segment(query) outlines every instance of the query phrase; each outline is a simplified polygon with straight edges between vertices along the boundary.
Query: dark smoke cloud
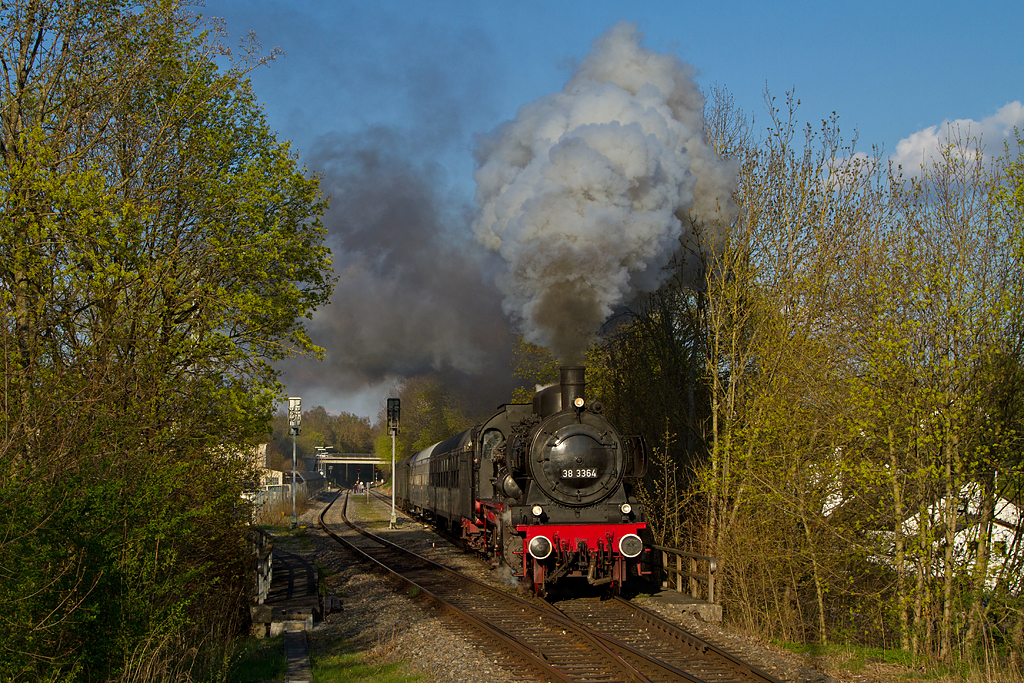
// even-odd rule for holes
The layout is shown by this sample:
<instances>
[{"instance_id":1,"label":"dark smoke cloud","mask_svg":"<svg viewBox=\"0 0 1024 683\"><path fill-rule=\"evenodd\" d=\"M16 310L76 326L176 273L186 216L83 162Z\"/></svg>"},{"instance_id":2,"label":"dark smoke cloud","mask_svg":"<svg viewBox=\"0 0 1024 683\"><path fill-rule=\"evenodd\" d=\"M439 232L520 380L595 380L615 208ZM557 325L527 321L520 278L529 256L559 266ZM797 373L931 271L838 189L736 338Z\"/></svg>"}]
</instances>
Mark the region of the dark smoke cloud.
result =
<instances>
[{"instance_id":1,"label":"dark smoke cloud","mask_svg":"<svg viewBox=\"0 0 1024 683\"><path fill-rule=\"evenodd\" d=\"M470 131L490 127L500 86L492 67L494 47L484 32L446 22L441 16L427 22L411 20L402 12L352 6L345 11L349 29L344 40L315 24L316 11L295 3L281 8L272 33L316 48L295 50L295 56L316 54L316 62L296 64L287 56L280 65L293 70L280 82L282 102L292 102L288 117L302 142L302 160L311 171L323 174L322 188L331 205L324 219L338 280L330 304L317 312L308 326L313 341L327 351L323 363L299 358L278 365L290 393L302 395L304 404L377 417L377 404L399 381L430 372L472 402L490 409L510 396L511 333L489 274L495 269L470 232L472 190L466 178L471 170ZM325 118L334 120L336 133L314 137L303 131L322 130Z\"/></svg>"},{"instance_id":2,"label":"dark smoke cloud","mask_svg":"<svg viewBox=\"0 0 1024 683\"><path fill-rule=\"evenodd\" d=\"M445 170L438 163L411 159L409 150L415 148L414 135L385 128L375 128L356 135L333 134L320 139L308 165L323 172L322 189L332 199L324 219L338 280L330 305L317 312L309 326L312 339L327 351L324 363L296 359L280 365L289 388L298 387L308 395L340 397L373 387L385 388L401 379L434 372L446 383L491 408L507 399L510 392L510 354L513 338L501 309L501 296L487 277L491 256L478 246L470 231L472 207L451 188Z\"/></svg>"}]
</instances>

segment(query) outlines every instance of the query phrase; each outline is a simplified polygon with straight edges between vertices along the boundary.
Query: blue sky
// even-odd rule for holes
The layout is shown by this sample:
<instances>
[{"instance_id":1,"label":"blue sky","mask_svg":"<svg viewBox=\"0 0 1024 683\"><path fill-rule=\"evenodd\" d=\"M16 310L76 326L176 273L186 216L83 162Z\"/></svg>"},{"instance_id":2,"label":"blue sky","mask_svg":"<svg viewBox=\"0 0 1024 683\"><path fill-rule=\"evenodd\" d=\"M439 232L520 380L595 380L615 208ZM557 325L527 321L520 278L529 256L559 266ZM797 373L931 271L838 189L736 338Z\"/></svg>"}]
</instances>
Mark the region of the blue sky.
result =
<instances>
[{"instance_id":1,"label":"blue sky","mask_svg":"<svg viewBox=\"0 0 1024 683\"><path fill-rule=\"evenodd\" d=\"M420 230L437 230L446 241L463 239L456 224L473 212L474 139L515 116L520 106L560 90L594 40L621 19L636 23L645 37L643 47L674 55L695 67L695 81L704 89L716 84L731 91L739 107L764 121L763 89L767 88L782 101L786 90L796 88L800 119L813 123L835 112L846 135L858 132L861 151L878 145L891 154L903 140L954 120L968 119L992 141L1020 116L1020 109L1005 105L1024 100L1024 53L1019 32L1024 24L1024 2L722 2L504 1L335 2L207 0L203 15L223 18L232 43L248 30L256 31L265 49L280 48L285 55L251 76L271 126L316 171L346 156L339 178L353 179L350 149L387 149L387 159L422 180L435 214ZM317 339L334 357L334 371L285 369L290 393L304 393L328 408L375 416L377 403L397 379L421 372L430 359L408 359L391 367L376 358L373 372L360 372L358 358L340 359L352 349L332 348L329 339ZM331 226L337 260L354 245L340 216ZM334 298L362 296L365 290L339 288ZM342 200L331 211L363 206L356 200ZM365 143L377 136L388 141L382 148ZM345 330L327 325L321 333L339 335ZM362 244L365 253L378 249Z\"/></svg>"},{"instance_id":2,"label":"blue sky","mask_svg":"<svg viewBox=\"0 0 1024 683\"><path fill-rule=\"evenodd\" d=\"M232 36L254 29L266 48L280 47L286 56L252 76L273 125L302 151L319 133L356 128L379 122L400 123L420 114L412 88L434 68L452 97L471 98L474 110L462 113L469 132L481 132L512 116L520 105L562 88L572 63L583 57L594 39L620 19L636 22L645 35L645 46L659 52L672 52L697 68L697 81L704 87L717 83L730 89L743 109L759 115L764 87L780 95L795 87L804 118L815 121L835 111L848 130L858 129L863 144L880 144L890 151L901 138L948 119L982 119L1024 96L1024 52L1020 31L1024 23L1024 3L1014 2L698 2L529 1L499 2L336 2L208 0L204 14L224 18Z\"/></svg>"}]
</instances>

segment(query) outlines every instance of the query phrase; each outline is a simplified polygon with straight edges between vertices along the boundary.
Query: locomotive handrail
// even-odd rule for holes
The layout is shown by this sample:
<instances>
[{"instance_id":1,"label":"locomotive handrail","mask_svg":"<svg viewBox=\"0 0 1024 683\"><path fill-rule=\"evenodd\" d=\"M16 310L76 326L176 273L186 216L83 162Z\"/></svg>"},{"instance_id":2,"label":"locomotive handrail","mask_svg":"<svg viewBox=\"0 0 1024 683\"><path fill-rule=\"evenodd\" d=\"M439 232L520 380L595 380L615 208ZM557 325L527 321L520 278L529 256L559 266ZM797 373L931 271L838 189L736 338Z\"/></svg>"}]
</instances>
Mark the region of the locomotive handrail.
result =
<instances>
[{"instance_id":1,"label":"locomotive handrail","mask_svg":"<svg viewBox=\"0 0 1024 683\"><path fill-rule=\"evenodd\" d=\"M714 604L715 575L717 570L717 559L711 556L702 555L665 546L652 545L652 548L662 552L662 567L665 573L665 585L669 584L673 575L675 575L675 590L680 593L685 593L683 586L683 579L688 578L690 597L700 600L701 596L698 590L698 582L702 582L706 585L707 603ZM698 562L707 562L707 573L697 573ZM689 571L683 570L683 560L684 556L690 559ZM674 554L676 558L674 567L669 565L668 554Z\"/></svg>"}]
</instances>

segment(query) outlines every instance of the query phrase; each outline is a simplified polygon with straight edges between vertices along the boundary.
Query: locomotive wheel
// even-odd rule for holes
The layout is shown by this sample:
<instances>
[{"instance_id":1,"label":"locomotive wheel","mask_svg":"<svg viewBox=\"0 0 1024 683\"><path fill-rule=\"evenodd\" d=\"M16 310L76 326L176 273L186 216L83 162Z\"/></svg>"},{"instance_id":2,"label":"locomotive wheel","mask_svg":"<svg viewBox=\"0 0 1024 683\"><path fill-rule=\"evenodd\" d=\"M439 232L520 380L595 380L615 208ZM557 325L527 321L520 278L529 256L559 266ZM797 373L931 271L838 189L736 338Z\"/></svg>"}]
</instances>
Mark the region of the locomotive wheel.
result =
<instances>
[{"instance_id":1,"label":"locomotive wheel","mask_svg":"<svg viewBox=\"0 0 1024 683\"><path fill-rule=\"evenodd\" d=\"M506 526L502 526L502 561L509 566L515 575L521 576L523 572L523 542L521 537L516 532L512 531Z\"/></svg>"}]
</instances>

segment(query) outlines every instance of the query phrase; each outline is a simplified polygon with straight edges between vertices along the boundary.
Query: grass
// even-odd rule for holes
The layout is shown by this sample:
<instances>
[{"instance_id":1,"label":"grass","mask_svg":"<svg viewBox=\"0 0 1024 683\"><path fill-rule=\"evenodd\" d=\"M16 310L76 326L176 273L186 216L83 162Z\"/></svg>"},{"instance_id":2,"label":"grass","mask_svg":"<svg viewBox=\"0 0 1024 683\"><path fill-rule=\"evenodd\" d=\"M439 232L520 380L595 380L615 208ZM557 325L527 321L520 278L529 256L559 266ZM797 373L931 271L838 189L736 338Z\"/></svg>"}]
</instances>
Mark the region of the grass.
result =
<instances>
[{"instance_id":1,"label":"grass","mask_svg":"<svg viewBox=\"0 0 1024 683\"><path fill-rule=\"evenodd\" d=\"M347 653L343 654L331 654L316 658L311 661L313 683L414 683L421 680L419 676L403 672L401 663L374 664L366 662L364 653Z\"/></svg>"},{"instance_id":2,"label":"grass","mask_svg":"<svg viewBox=\"0 0 1024 683\"><path fill-rule=\"evenodd\" d=\"M283 636L278 636L270 639L247 638L237 641L236 660L229 671L228 678L229 682L260 681L278 679L283 679L287 672L287 663L284 653Z\"/></svg>"},{"instance_id":3,"label":"grass","mask_svg":"<svg viewBox=\"0 0 1024 683\"><path fill-rule=\"evenodd\" d=\"M309 528L316 528L311 525L301 524L294 529L290 528L290 524L287 520L283 525L262 524L257 527L270 533L279 541L295 540L303 550L309 550L314 547L313 541L310 536Z\"/></svg>"},{"instance_id":4,"label":"grass","mask_svg":"<svg viewBox=\"0 0 1024 683\"><path fill-rule=\"evenodd\" d=\"M366 499L365 495L361 494L356 494L354 499L350 500L350 504L357 506L361 508L368 508L374 505L374 501L372 497L368 500Z\"/></svg>"},{"instance_id":5,"label":"grass","mask_svg":"<svg viewBox=\"0 0 1024 683\"><path fill-rule=\"evenodd\" d=\"M940 683L970 683L995 680L1010 682L1023 680L1019 674L1005 671L984 671L980 664L964 660L948 664L928 659L914 659L910 653L902 650L886 649L845 644L829 645L808 645L772 640L773 644L795 653L807 656L824 664L829 671L841 670L854 674L863 672L869 664L878 663L899 667L906 670L898 675L898 680L915 681L936 681Z\"/></svg>"},{"instance_id":6,"label":"grass","mask_svg":"<svg viewBox=\"0 0 1024 683\"><path fill-rule=\"evenodd\" d=\"M367 653L333 653L311 658L313 683L415 683L421 680L420 676L403 672L402 662L375 664L366 662ZM227 680L231 683L258 681L283 680L287 673L287 665L284 653L283 636L267 639L248 638L238 641L237 660L230 669Z\"/></svg>"},{"instance_id":7,"label":"grass","mask_svg":"<svg viewBox=\"0 0 1024 683\"><path fill-rule=\"evenodd\" d=\"M777 641L773 644L793 652L817 658L827 658L835 660L850 671L862 671L868 662L882 662L899 666L912 667L914 663L913 658L910 653L902 650L888 650L879 648L850 645L830 645L800 644Z\"/></svg>"}]
</instances>

